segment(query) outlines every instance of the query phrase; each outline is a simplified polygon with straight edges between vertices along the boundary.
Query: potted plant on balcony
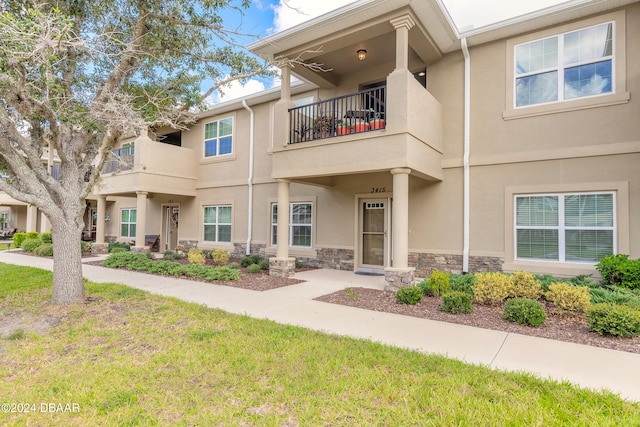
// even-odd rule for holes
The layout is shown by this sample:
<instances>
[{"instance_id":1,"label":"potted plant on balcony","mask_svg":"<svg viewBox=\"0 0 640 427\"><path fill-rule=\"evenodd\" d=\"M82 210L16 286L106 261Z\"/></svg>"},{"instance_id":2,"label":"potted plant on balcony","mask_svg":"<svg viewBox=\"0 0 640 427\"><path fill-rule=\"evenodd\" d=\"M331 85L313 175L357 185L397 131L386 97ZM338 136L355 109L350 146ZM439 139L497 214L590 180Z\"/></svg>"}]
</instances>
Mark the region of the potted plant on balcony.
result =
<instances>
[{"instance_id":1,"label":"potted plant on balcony","mask_svg":"<svg viewBox=\"0 0 640 427\"><path fill-rule=\"evenodd\" d=\"M351 133L351 126L349 121L341 121L337 126L337 135L347 135Z\"/></svg>"},{"instance_id":2,"label":"potted plant on balcony","mask_svg":"<svg viewBox=\"0 0 640 427\"><path fill-rule=\"evenodd\" d=\"M370 120L369 125L369 129L372 130L384 129L385 127L385 120L380 118L374 118Z\"/></svg>"},{"instance_id":3,"label":"potted plant on balcony","mask_svg":"<svg viewBox=\"0 0 640 427\"><path fill-rule=\"evenodd\" d=\"M314 118L314 138L325 138L333 136L335 131L335 120L333 116L327 115L322 115Z\"/></svg>"},{"instance_id":4,"label":"potted plant on balcony","mask_svg":"<svg viewBox=\"0 0 640 427\"><path fill-rule=\"evenodd\" d=\"M363 120L357 120L354 126L354 132L357 133L364 132L368 130L369 130L369 123Z\"/></svg>"}]
</instances>

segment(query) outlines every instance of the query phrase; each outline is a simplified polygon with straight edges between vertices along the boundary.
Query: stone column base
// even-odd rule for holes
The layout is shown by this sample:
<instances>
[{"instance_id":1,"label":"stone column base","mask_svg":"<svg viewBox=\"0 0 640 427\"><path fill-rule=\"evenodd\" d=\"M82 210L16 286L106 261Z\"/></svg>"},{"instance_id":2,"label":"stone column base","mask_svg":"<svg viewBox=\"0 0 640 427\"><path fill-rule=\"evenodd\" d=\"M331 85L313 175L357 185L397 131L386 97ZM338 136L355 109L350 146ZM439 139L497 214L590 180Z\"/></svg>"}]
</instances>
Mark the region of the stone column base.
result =
<instances>
[{"instance_id":1,"label":"stone column base","mask_svg":"<svg viewBox=\"0 0 640 427\"><path fill-rule=\"evenodd\" d=\"M269 275L286 278L290 278L295 276L295 258L288 258L280 259L275 257L273 258L269 258L270 267L269 271Z\"/></svg>"},{"instance_id":2,"label":"stone column base","mask_svg":"<svg viewBox=\"0 0 640 427\"><path fill-rule=\"evenodd\" d=\"M396 292L400 289L404 287L408 287L413 285L415 280L414 274L416 269L412 267L408 268L402 268L386 267L384 271L385 271L385 286L384 290L387 291Z\"/></svg>"},{"instance_id":3,"label":"stone column base","mask_svg":"<svg viewBox=\"0 0 640 427\"><path fill-rule=\"evenodd\" d=\"M94 255L99 255L108 254L108 243L92 243L91 246L91 254Z\"/></svg>"},{"instance_id":4,"label":"stone column base","mask_svg":"<svg viewBox=\"0 0 640 427\"><path fill-rule=\"evenodd\" d=\"M131 246L130 251L131 249L131 252L147 253L150 252L150 247L148 246Z\"/></svg>"}]
</instances>

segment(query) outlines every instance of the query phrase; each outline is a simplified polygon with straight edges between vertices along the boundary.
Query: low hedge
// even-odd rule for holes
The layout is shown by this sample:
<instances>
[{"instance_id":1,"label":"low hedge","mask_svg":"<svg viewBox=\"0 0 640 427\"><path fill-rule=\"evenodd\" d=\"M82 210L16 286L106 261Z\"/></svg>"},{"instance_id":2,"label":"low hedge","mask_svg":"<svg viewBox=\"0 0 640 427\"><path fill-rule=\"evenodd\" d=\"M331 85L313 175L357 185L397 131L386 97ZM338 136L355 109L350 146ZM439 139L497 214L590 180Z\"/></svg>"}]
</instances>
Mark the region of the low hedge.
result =
<instances>
[{"instance_id":1,"label":"low hedge","mask_svg":"<svg viewBox=\"0 0 640 427\"><path fill-rule=\"evenodd\" d=\"M401 303L405 304L414 305L420 302L424 294L422 290L417 286L408 286L410 287L405 287L398 290L396 294L396 300Z\"/></svg>"},{"instance_id":2,"label":"low hedge","mask_svg":"<svg viewBox=\"0 0 640 427\"><path fill-rule=\"evenodd\" d=\"M48 257L53 256L53 244L49 243L42 243L42 244L35 248L35 250L33 251L35 255L39 256Z\"/></svg>"},{"instance_id":3,"label":"low hedge","mask_svg":"<svg viewBox=\"0 0 640 427\"><path fill-rule=\"evenodd\" d=\"M613 303L601 303L591 306L586 312L590 329L595 332L601 335L608 334L620 337L635 337L640 335L640 310L635 309L625 305L620 305Z\"/></svg>"},{"instance_id":4,"label":"low hedge","mask_svg":"<svg viewBox=\"0 0 640 427\"><path fill-rule=\"evenodd\" d=\"M507 300L504 307L503 318L520 324L524 324L532 326L541 326L546 320L546 313L540 302L535 300L520 298L516 298Z\"/></svg>"},{"instance_id":5,"label":"low hedge","mask_svg":"<svg viewBox=\"0 0 640 427\"><path fill-rule=\"evenodd\" d=\"M26 238L22 243L20 247L25 251L28 252L34 252L34 250L38 247L44 243L38 238Z\"/></svg>"},{"instance_id":6,"label":"low hedge","mask_svg":"<svg viewBox=\"0 0 640 427\"><path fill-rule=\"evenodd\" d=\"M451 291L442 296L442 304L440 307L441 310L455 314L466 313L472 313L472 297L469 293L458 291Z\"/></svg>"}]
</instances>

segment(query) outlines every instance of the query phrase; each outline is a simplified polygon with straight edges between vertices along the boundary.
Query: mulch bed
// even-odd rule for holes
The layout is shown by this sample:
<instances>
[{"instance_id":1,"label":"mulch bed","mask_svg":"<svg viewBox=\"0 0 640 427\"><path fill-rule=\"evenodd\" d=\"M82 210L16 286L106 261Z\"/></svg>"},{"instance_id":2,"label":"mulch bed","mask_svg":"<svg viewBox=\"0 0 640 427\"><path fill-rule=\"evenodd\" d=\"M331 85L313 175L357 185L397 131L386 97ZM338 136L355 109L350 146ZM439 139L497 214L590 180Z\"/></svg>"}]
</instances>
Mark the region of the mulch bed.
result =
<instances>
[{"instance_id":1,"label":"mulch bed","mask_svg":"<svg viewBox=\"0 0 640 427\"><path fill-rule=\"evenodd\" d=\"M319 301L372 310L465 325L557 340L635 353L640 353L640 337L630 338L620 338L612 336L601 336L589 330L587 321L584 316L569 316L560 314L551 304L541 301L547 314L547 320L542 326L534 327L518 324L502 318L504 304L491 306L487 305L474 304L472 314L452 314L440 310L441 298L437 297L425 297L418 305L410 305L398 303L393 293L374 289L362 288L349 288L316 298Z\"/></svg>"}]
</instances>

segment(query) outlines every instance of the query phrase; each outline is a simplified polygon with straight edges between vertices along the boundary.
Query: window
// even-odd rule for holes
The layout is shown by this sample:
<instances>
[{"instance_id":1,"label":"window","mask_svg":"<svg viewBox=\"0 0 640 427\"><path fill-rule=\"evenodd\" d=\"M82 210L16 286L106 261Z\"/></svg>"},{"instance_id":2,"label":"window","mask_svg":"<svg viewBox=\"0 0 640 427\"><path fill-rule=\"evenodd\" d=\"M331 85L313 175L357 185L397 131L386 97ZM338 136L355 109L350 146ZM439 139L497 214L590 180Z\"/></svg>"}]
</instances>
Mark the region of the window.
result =
<instances>
[{"instance_id":1,"label":"window","mask_svg":"<svg viewBox=\"0 0 640 427\"><path fill-rule=\"evenodd\" d=\"M233 117L229 117L224 119L219 120L205 124L204 147L204 157L212 157L232 154Z\"/></svg>"},{"instance_id":2,"label":"window","mask_svg":"<svg viewBox=\"0 0 640 427\"><path fill-rule=\"evenodd\" d=\"M0 229L6 229L8 226L8 213L6 212L2 212L4 213L0 213Z\"/></svg>"},{"instance_id":3,"label":"window","mask_svg":"<svg viewBox=\"0 0 640 427\"><path fill-rule=\"evenodd\" d=\"M289 247L302 247L309 248L313 245L311 244L312 228L312 203L290 203L289 208ZM272 204L272 245L277 245L277 204Z\"/></svg>"},{"instance_id":4,"label":"window","mask_svg":"<svg viewBox=\"0 0 640 427\"><path fill-rule=\"evenodd\" d=\"M135 152L135 143L133 142L129 142L127 143L123 143L121 148L120 151L120 155L123 156L128 156L133 157Z\"/></svg>"},{"instance_id":5,"label":"window","mask_svg":"<svg viewBox=\"0 0 640 427\"><path fill-rule=\"evenodd\" d=\"M615 200L614 193L574 193L570 194L527 195L515 196L515 250L517 259L546 260L564 262L581 262L596 263L603 257L615 253Z\"/></svg>"},{"instance_id":6,"label":"window","mask_svg":"<svg viewBox=\"0 0 640 427\"><path fill-rule=\"evenodd\" d=\"M129 237L131 238L136 237L136 225L137 209L121 209L121 237Z\"/></svg>"},{"instance_id":7,"label":"window","mask_svg":"<svg viewBox=\"0 0 640 427\"><path fill-rule=\"evenodd\" d=\"M228 205L222 206L204 206L204 241L211 242L231 242L232 209L232 207Z\"/></svg>"},{"instance_id":8,"label":"window","mask_svg":"<svg viewBox=\"0 0 640 427\"><path fill-rule=\"evenodd\" d=\"M521 107L609 93L613 92L614 22L609 22L521 44L515 46L515 107Z\"/></svg>"}]
</instances>

